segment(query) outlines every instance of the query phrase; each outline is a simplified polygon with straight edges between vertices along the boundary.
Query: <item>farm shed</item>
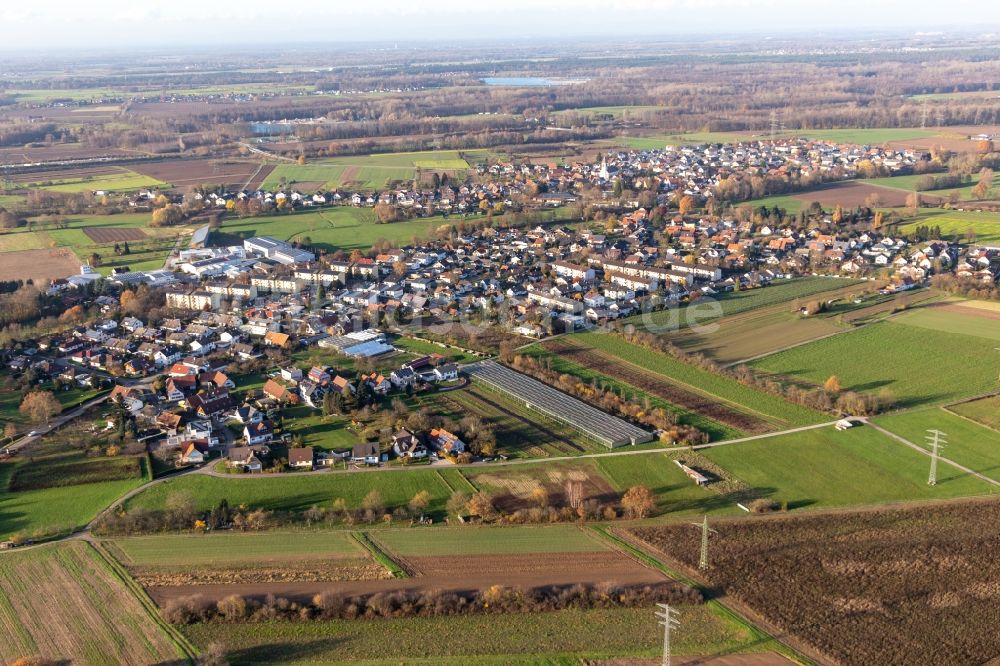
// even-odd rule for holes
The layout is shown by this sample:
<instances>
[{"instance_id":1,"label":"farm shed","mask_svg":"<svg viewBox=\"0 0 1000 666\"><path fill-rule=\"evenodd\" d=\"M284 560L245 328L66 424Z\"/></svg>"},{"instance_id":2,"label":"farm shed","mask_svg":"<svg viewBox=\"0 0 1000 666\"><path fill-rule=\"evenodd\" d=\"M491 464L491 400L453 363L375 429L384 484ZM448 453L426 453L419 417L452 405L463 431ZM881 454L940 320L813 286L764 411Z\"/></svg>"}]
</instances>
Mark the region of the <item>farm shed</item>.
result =
<instances>
[{"instance_id":1,"label":"farm shed","mask_svg":"<svg viewBox=\"0 0 1000 666\"><path fill-rule=\"evenodd\" d=\"M466 370L473 378L511 396L528 407L575 428L586 436L610 448L647 442L653 439L652 434L625 421L606 413L543 383L492 361L485 361L472 366L467 366Z\"/></svg>"}]
</instances>

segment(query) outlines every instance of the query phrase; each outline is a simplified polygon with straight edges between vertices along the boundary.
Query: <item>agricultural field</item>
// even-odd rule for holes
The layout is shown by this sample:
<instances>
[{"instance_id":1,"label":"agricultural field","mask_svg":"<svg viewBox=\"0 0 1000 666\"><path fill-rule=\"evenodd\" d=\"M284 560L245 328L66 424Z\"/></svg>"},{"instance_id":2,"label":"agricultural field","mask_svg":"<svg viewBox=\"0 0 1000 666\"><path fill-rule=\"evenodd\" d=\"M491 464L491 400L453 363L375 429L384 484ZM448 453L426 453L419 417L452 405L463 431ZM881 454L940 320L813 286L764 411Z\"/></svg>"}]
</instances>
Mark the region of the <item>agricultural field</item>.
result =
<instances>
[{"instance_id":1,"label":"agricultural field","mask_svg":"<svg viewBox=\"0 0 1000 666\"><path fill-rule=\"evenodd\" d=\"M382 530L376 537L379 542L395 555L404 557L471 556L498 554L541 553L576 553L609 551L610 547L590 532L575 525L554 525L535 527L473 528L468 527Z\"/></svg>"},{"instance_id":2,"label":"agricultural field","mask_svg":"<svg viewBox=\"0 0 1000 666\"><path fill-rule=\"evenodd\" d=\"M198 624L180 628L199 647L221 640L229 652L229 662L235 666L263 664L330 664L418 663L442 666L523 666L543 664L577 664L581 660L631 656L651 658L659 654L663 634L648 608L627 609L569 610L541 613L374 620L291 622L271 622L264 624ZM706 605L679 607L681 621L687 630L677 633L673 646L676 654L711 655L755 651L755 641L750 632L722 617ZM775 661L753 661L753 657L742 658L750 661L733 661L733 665L762 666Z\"/></svg>"},{"instance_id":3,"label":"agricultural field","mask_svg":"<svg viewBox=\"0 0 1000 666\"><path fill-rule=\"evenodd\" d=\"M133 165L134 170L149 178L168 183L176 190L185 190L188 186L213 185L226 185L242 189L260 167L259 163L248 161L238 161L219 159L185 159L183 160L164 160Z\"/></svg>"},{"instance_id":4,"label":"agricultural field","mask_svg":"<svg viewBox=\"0 0 1000 666\"><path fill-rule=\"evenodd\" d=\"M392 579L391 573L373 559L368 552L349 532L338 531L235 533L125 537L102 541L102 545L120 562L141 585L151 588L167 588L183 586L239 584L246 585L280 582L322 583L326 582Z\"/></svg>"},{"instance_id":5,"label":"agricultural field","mask_svg":"<svg viewBox=\"0 0 1000 666\"><path fill-rule=\"evenodd\" d=\"M908 325L946 333L958 333L1000 342L1000 308L991 309L980 306L991 304L981 301L949 300L924 307L914 308L896 316L895 320Z\"/></svg>"},{"instance_id":6,"label":"agricultural field","mask_svg":"<svg viewBox=\"0 0 1000 666\"><path fill-rule=\"evenodd\" d=\"M377 241L385 239L394 244L409 244L413 238L425 239L441 226L460 222L460 218L445 220L439 217L429 218L418 218L387 224L380 224L370 209L346 207L337 207L325 210L252 218L226 220L219 231L225 237L225 241L212 241L216 244L240 242L245 238L260 235L266 235L288 241L311 239L313 246L332 251L338 249L349 251L356 248L367 250Z\"/></svg>"},{"instance_id":7,"label":"agricultural field","mask_svg":"<svg viewBox=\"0 0 1000 666\"><path fill-rule=\"evenodd\" d=\"M389 153L326 159L305 165L281 164L276 166L264 180L262 186L265 190L274 190L286 186L309 185L309 189L328 190L342 188L374 189L383 187L388 181L408 181L414 179L421 170L455 173L466 171L478 162L484 162L495 155L487 150L456 151L452 150L405 153Z\"/></svg>"},{"instance_id":8,"label":"agricultural field","mask_svg":"<svg viewBox=\"0 0 1000 666\"><path fill-rule=\"evenodd\" d=\"M113 459L88 459L80 455L58 455L17 462L0 463L0 541L16 536L37 538L72 531L90 522L102 510L127 492L139 486L151 477L144 459L125 458Z\"/></svg>"},{"instance_id":9,"label":"agricultural field","mask_svg":"<svg viewBox=\"0 0 1000 666\"><path fill-rule=\"evenodd\" d=\"M329 507L335 499L343 498L348 507L358 507L366 494L372 490L378 490L388 510L406 505L413 496L422 490L428 491L431 496L427 514L440 518L451 489L435 470L421 469L394 472L344 472L305 476L292 474L274 475L235 475L230 478L221 478L202 475L188 475L158 484L130 499L126 504L126 509L137 508L162 510L171 494L190 495L198 509L209 510L225 498L231 507L245 504L250 507L281 511L303 511L315 505Z\"/></svg>"},{"instance_id":10,"label":"agricultural field","mask_svg":"<svg viewBox=\"0 0 1000 666\"><path fill-rule=\"evenodd\" d=\"M0 280L32 279L38 282L63 278L80 272L81 259L68 248L53 248L51 249L23 249L15 251L10 251L0 254Z\"/></svg>"},{"instance_id":11,"label":"agricultural field","mask_svg":"<svg viewBox=\"0 0 1000 666\"><path fill-rule=\"evenodd\" d=\"M866 392L890 391L898 407L909 407L946 402L983 393L996 388L996 379L1000 371L1000 354L996 350L996 341L988 338L924 328L894 321L883 321L844 334L826 338L754 361L752 366L791 381L822 385L832 374L837 376L843 389ZM961 326L955 318L955 328Z\"/></svg>"},{"instance_id":12,"label":"agricultural field","mask_svg":"<svg viewBox=\"0 0 1000 666\"><path fill-rule=\"evenodd\" d=\"M919 226L940 227L943 236L966 243L972 238L979 244L1000 245L1000 214L987 212L979 212L933 209L923 209L916 217L899 226L899 230L904 233L913 231Z\"/></svg>"},{"instance_id":13,"label":"agricultural field","mask_svg":"<svg viewBox=\"0 0 1000 666\"><path fill-rule=\"evenodd\" d=\"M939 659L952 663L986 663L1000 653L1000 635L992 629L997 625L997 584L1000 568L994 554L1000 543L997 528L1000 506L996 501L971 501L910 508L808 516L716 521L711 570L698 575L709 585L749 607L775 631L811 646L810 653L823 661L850 665L908 663ZM694 571L698 561L698 541L685 538L691 527L680 525L636 528L630 532L666 558ZM887 636L901 636L906 640L886 640Z\"/></svg>"},{"instance_id":14,"label":"agricultural field","mask_svg":"<svg viewBox=\"0 0 1000 666\"><path fill-rule=\"evenodd\" d=\"M38 189L56 192L69 193L75 193L96 191L119 192L125 192L149 188L170 188L169 183L127 169L115 167L113 173L102 175L70 177L26 183L23 186L29 189Z\"/></svg>"},{"instance_id":15,"label":"agricultural field","mask_svg":"<svg viewBox=\"0 0 1000 666\"><path fill-rule=\"evenodd\" d=\"M695 484L665 455L653 452L643 454L598 458L576 461L558 461L479 470L464 469L465 475L476 488L492 494L498 507L510 511L536 506L534 495L538 489L544 490L549 505L558 508L567 505L566 486L569 481L581 483L583 500L594 500L605 505L617 505L620 496L633 485L646 485L656 495L658 512L673 515L686 515L726 508L719 506L716 501L718 496Z\"/></svg>"},{"instance_id":16,"label":"agricultural field","mask_svg":"<svg viewBox=\"0 0 1000 666\"><path fill-rule=\"evenodd\" d=\"M672 384L661 377L642 368L628 366L571 338L564 337L530 347L524 352L542 358L560 373L570 374L588 382L596 382L601 386L612 388L632 399L649 400L651 406L662 408L677 415L678 423L695 427L708 435L711 440L734 438L743 434L749 429L766 430L766 426L752 415L718 404L711 398Z\"/></svg>"},{"instance_id":17,"label":"agricultural field","mask_svg":"<svg viewBox=\"0 0 1000 666\"><path fill-rule=\"evenodd\" d=\"M916 183L927 175L932 176L936 174L921 174L919 175L911 175L895 176L866 180L862 182L881 187L892 189L897 189L908 192L916 191ZM955 187L947 187L930 190L922 191L921 196L927 198L934 199L942 197L947 197L954 192L958 194L961 201L973 200L972 190L978 182L978 175L969 178L967 182ZM1000 187L1000 175L995 175L992 187L996 188Z\"/></svg>"},{"instance_id":18,"label":"agricultural field","mask_svg":"<svg viewBox=\"0 0 1000 666\"><path fill-rule=\"evenodd\" d=\"M1000 396L996 396L948 406L948 410L964 417L972 420L994 430L1000 431Z\"/></svg>"},{"instance_id":19,"label":"agricultural field","mask_svg":"<svg viewBox=\"0 0 1000 666\"><path fill-rule=\"evenodd\" d=\"M16 210L27 201L23 195L0 194L0 207L9 210Z\"/></svg>"},{"instance_id":20,"label":"agricultural field","mask_svg":"<svg viewBox=\"0 0 1000 666\"><path fill-rule=\"evenodd\" d=\"M875 423L915 444L931 450L926 438L930 429L944 431L947 444L941 451L942 456L1000 482L1000 432L952 413L949 408L932 408L880 416L874 419Z\"/></svg>"},{"instance_id":21,"label":"agricultural field","mask_svg":"<svg viewBox=\"0 0 1000 666\"><path fill-rule=\"evenodd\" d=\"M703 450L700 453L754 489L757 495L788 504L789 508L819 508L916 500L940 499L985 494L993 489L989 484L945 464L940 465L937 486L926 485L930 459L869 427L860 426L841 432L829 427Z\"/></svg>"},{"instance_id":22,"label":"agricultural field","mask_svg":"<svg viewBox=\"0 0 1000 666\"><path fill-rule=\"evenodd\" d=\"M23 552L6 553L0 557L0 660L8 665L21 657L39 655L60 663L168 663L188 658L186 653L116 573L88 543L78 541L64 544L44 546Z\"/></svg>"},{"instance_id":23,"label":"agricultural field","mask_svg":"<svg viewBox=\"0 0 1000 666\"><path fill-rule=\"evenodd\" d=\"M623 493L632 486L645 485L656 495L657 513L672 515L690 513L701 514L733 511L733 507L725 502L723 497L711 483L706 487L700 487L687 477L674 462L675 458L694 458L694 454L684 452L670 455L651 453L647 455L606 457L595 459L596 468L616 490ZM695 468L700 466L689 461Z\"/></svg>"},{"instance_id":24,"label":"agricultural field","mask_svg":"<svg viewBox=\"0 0 1000 666\"><path fill-rule=\"evenodd\" d=\"M618 359L615 374L619 377L625 364L631 372L634 367L648 375L658 375L684 391L707 397L728 410L735 410L771 425L771 429L816 423L826 418L821 413L789 402L780 397L758 391L730 379L699 368L670 357L627 342L614 335L594 332L589 332L568 336L571 340L601 352L605 357Z\"/></svg>"},{"instance_id":25,"label":"agricultural field","mask_svg":"<svg viewBox=\"0 0 1000 666\"><path fill-rule=\"evenodd\" d=\"M799 302L786 302L755 308L723 317L708 326L691 328L666 336L671 343L689 353L703 353L721 364L733 364L784 349L829 335L849 330L837 321L837 316L864 304L854 305L852 297L875 287L864 283L818 294L814 300L832 303L829 312L808 316L799 315Z\"/></svg>"},{"instance_id":26,"label":"agricultural field","mask_svg":"<svg viewBox=\"0 0 1000 666\"><path fill-rule=\"evenodd\" d=\"M495 430L498 453L514 458L571 455L598 450L597 446L588 441L571 427L526 409L523 404L497 391L484 390L481 385L474 384L466 389L452 391L427 398L419 397L418 404L425 405L430 401L439 413L458 419L470 414L480 416L486 424Z\"/></svg>"},{"instance_id":27,"label":"agricultural field","mask_svg":"<svg viewBox=\"0 0 1000 666\"><path fill-rule=\"evenodd\" d=\"M192 228L184 226L159 228L149 228L150 216L144 212L127 214L70 216L66 218L66 227L30 231L26 229L0 235L0 252L7 248L18 252L5 252L0 267L0 279L14 279L5 275L20 277L31 276L41 279L61 278L78 273L94 252L98 253L103 259L98 271L107 275L115 267L128 266L134 270L152 270L161 268L174 245L176 236L190 232ZM130 255L114 255L114 245L128 240ZM46 249L29 250L39 246Z\"/></svg>"}]
</instances>

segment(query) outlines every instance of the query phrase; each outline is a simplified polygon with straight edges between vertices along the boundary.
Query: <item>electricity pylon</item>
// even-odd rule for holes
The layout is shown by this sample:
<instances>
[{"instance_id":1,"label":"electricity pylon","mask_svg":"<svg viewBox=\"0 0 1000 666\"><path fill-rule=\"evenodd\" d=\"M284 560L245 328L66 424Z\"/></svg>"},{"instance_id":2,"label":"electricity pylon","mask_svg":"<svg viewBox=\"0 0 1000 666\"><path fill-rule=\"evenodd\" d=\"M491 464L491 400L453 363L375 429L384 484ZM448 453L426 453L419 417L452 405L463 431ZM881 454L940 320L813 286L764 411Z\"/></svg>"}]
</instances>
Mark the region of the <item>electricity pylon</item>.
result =
<instances>
[{"instance_id":1,"label":"electricity pylon","mask_svg":"<svg viewBox=\"0 0 1000 666\"><path fill-rule=\"evenodd\" d=\"M708 527L707 515L704 515L702 523L690 523L693 525L700 528L702 532L701 537L701 547L699 561L699 570L707 570L709 567L708 547L709 539L709 533L717 533L717 531Z\"/></svg>"},{"instance_id":2,"label":"electricity pylon","mask_svg":"<svg viewBox=\"0 0 1000 666\"><path fill-rule=\"evenodd\" d=\"M947 443L945 439L946 434L936 429L928 429L926 438L931 446L931 462L928 480L928 485L936 486L937 466L940 448L944 447Z\"/></svg>"},{"instance_id":3,"label":"electricity pylon","mask_svg":"<svg viewBox=\"0 0 1000 666\"><path fill-rule=\"evenodd\" d=\"M676 608L672 608L667 604L656 604L660 610L656 613L656 617L660 619L659 624L664 627L664 640L662 666L670 666L671 658L671 650L670 646L671 638L671 631L679 627L680 622L677 616L678 612Z\"/></svg>"}]
</instances>

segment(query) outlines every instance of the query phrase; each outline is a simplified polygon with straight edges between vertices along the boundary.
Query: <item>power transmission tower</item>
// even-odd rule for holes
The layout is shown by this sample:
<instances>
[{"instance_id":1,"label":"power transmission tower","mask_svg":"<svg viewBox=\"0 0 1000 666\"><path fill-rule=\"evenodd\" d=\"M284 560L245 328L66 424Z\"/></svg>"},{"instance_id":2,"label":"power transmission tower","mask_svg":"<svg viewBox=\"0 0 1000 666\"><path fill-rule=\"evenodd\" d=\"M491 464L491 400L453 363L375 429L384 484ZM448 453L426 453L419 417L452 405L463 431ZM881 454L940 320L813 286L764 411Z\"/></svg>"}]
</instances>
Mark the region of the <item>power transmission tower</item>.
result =
<instances>
[{"instance_id":1,"label":"power transmission tower","mask_svg":"<svg viewBox=\"0 0 1000 666\"><path fill-rule=\"evenodd\" d=\"M926 128L927 119L928 115L928 109L926 102L922 105L921 120L921 128L924 129Z\"/></svg>"},{"instance_id":2,"label":"power transmission tower","mask_svg":"<svg viewBox=\"0 0 1000 666\"><path fill-rule=\"evenodd\" d=\"M937 466L940 448L944 447L947 443L945 439L946 434L936 429L928 429L926 438L931 446L931 462L928 480L928 485L936 486Z\"/></svg>"},{"instance_id":3,"label":"power transmission tower","mask_svg":"<svg viewBox=\"0 0 1000 666\"><path fill-rule=\"evenodd\" d=\"M672 608L667 604L656 604L660 610L656 613L656 617L660 619L659 624L664 627L664 641L662 666L670 666L671 658L671 650L670 646L671 636L671 631L679 628L678 612L676 608Z\"/></svg>"},{"instance_id":4,"label":"power transmission tower","mask_svg":"<svg viewBox=\"0 0 1000 666\"><path fill-rule=\"evenodd\" d=\"M709 567L708 547L709 539L709 533L717 533L717 531L709 528L708 524L707 515L704 515L702 523L690 523L701 529L701 547L699 561L699 570L707 570Z\"/></svg>"},{"instance_id":5,"label":"power transmission tower","mask_svg":"<svg viewBox=\"0 0 1000 666\"><path fill-rule=\"evenodd\" d=\"M770 113L769 121L770 129L770 136L771 142L775 140L779 125L776 111L772 110Z\"/></svg>"}]
</instances>

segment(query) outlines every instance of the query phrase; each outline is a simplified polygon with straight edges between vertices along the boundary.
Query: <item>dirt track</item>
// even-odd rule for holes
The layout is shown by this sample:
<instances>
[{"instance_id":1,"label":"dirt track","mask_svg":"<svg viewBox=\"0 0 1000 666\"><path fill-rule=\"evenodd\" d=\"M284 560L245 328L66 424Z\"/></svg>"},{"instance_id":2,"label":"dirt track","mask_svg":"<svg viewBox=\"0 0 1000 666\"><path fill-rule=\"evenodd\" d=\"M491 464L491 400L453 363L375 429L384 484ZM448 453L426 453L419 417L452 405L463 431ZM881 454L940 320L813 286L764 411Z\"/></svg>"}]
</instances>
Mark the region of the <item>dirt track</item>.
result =
<instances>
[{"instance_id":1,"label":"dirt track","mask_svg":"<svg viewBox=\"0 0 1000 666\"><path fill-rule=\"evenodd\" d=\"M608 376L617 378L666 401L724 424L750 434L764 433L774 429L768 422L730 408L709 398L684 389L666 379L650 373L605 353L578 345L564 338L560 338L544 343L545 348L585 367L592 368Z\"/></svg>"},{"instance_id":2,"label":"dirt track","mask_svg":"<svg viewBox=\"0 0 1000 666\"><path fill-rule=\"evenodd\" d=\"M260 599L270 594L296 600L307 600L319 592L332 591L340 594L354 595L401 590L434 590L467 591L483 589L496 584L513 587L540 587L549 585L594 584L611 581L620 584L632 585L661 582L667 579L657 571L647 568L617 552L609 551L589 553L536 553L520 555L430 557L410 558L404 564L422 575L401 579L329 582L283 582L252 584L206 584L147 588L151 596L161 607L170 599L198 595L214 601L233 594Z\"/></svg>"}]
</instances>

